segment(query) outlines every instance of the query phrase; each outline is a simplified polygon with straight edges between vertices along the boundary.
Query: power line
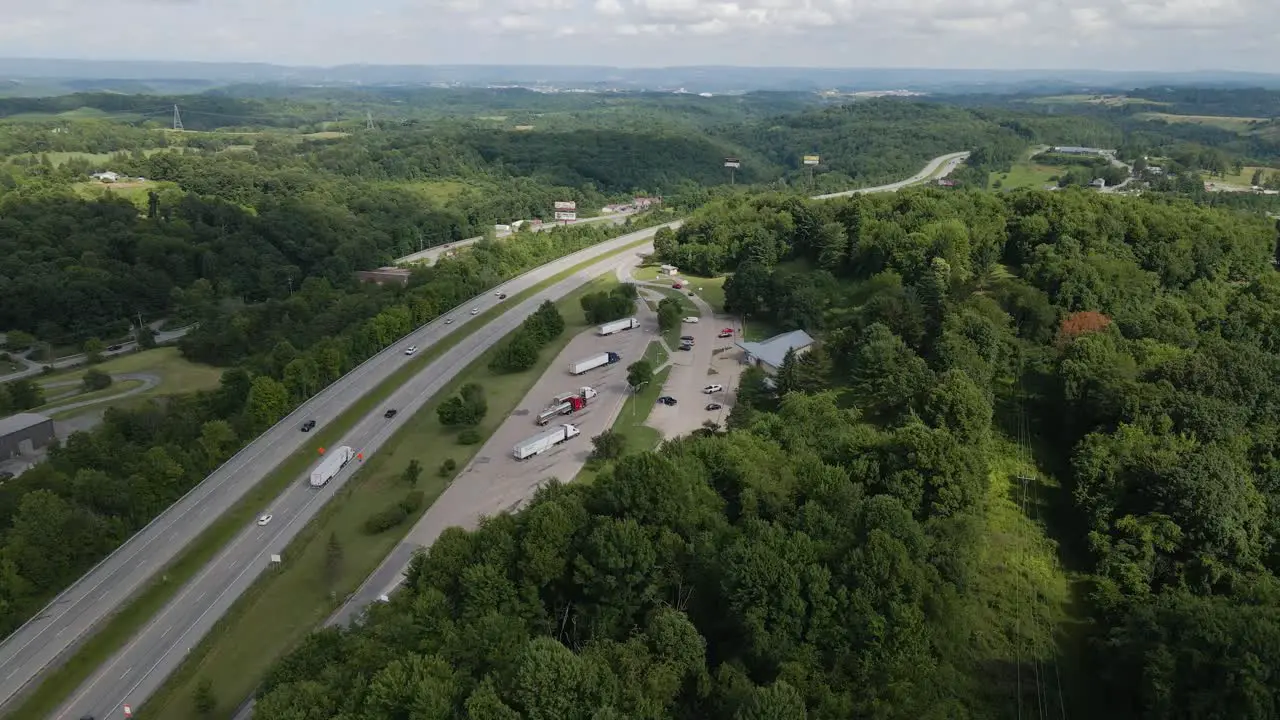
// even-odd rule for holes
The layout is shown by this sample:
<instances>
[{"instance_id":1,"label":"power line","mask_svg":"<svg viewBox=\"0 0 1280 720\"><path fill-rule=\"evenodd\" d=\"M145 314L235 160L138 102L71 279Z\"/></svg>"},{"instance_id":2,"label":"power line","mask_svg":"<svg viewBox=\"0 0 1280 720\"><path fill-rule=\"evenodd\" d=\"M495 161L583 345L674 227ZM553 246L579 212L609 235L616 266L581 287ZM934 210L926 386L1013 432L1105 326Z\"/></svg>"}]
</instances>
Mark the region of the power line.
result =
<instances>
[{"instance_id":1,"label":"power line","mask_svg":"<svg viewBox=\"0 0 1280 720\"><path fill-rule=\"evenodd\" d=\"M184 130L179 108L176 103L173 107L173 130L178 131Z\"/></svg>"}]
</instances>

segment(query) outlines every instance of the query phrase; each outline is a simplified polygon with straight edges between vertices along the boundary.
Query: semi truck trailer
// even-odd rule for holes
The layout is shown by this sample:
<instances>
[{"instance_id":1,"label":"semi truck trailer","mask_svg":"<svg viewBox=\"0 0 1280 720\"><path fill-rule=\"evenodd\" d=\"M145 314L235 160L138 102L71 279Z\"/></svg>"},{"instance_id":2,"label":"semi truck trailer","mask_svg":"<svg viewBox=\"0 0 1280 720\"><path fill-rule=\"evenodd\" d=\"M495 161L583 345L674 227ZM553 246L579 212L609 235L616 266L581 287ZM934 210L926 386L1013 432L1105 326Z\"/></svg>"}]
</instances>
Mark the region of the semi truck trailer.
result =
<instances>
[{"instance_id":1,"label":"semi truck trailer","mask_svg":"<svg viewBox=\"0 0 1280 720\"><path fill-rule=\"evenodd\" d=\"M321 462L310 475L310 486L319 488L325 485L347 464L354 458L355 454L352 448L347 446L342 446L330 450Z\"/></svg>"},{"instance_id":2,"label":"semi truck trailer","mask_svg":"<svg viewBox=\"0 0 1280 720\"><path fill-rule=\"evenodd\" d=\"M570 398L579 397L586 400L596 397L599 394L591 387L584 386L575 391L567 392L559 394L552 398L551 405L558 405L569 400Z\"/></svg>"},{"instance_id":3,"label":"semi truck trailer","mask_svg":"<svg viewBox=\"0 0 1280 720\"><path fill-rule=\"evenodd\" d=\"M536 421L537 425L547 425L554 418L561 415L567 415L572 414L586 407L586 400L579 396L572 396L563 402L548 408L538 415Z\"/></svg>"},{"instance_id":4,"label":"semi truck trailer","mask_svg":"<svg viewBox=\"0 0 1280 720\"><path fill-rule=\"evenodd\" d=\"M632 317L604 324L598 327L598 336L606 336L639 327L640 325L638 318Z\"/></svg>"},{"instance_id":5,"label":"semi truck trailer","mask_svg":"<svg viewBox=\"0 0 1280 720\"><path fill-rule=\"evenodd\" d=\"M547 431L516 445L513 450L514 457L518 460L524 460L542 453L580 434L580 430L576 426L569 424L563 424L554 429Z\"/></svg>"},{"instance_id":6,"label":"semi truck trailer","mask_svg":"<svg viewBox=\"0 0 1280 720\"><path fill-rule=\"evenodd\" d=\"M614 352L606 352L569 364L569 372L574 375L579 375L596 368L619 362L621 358L619 354Z\"/></svg>"}]
</instances>

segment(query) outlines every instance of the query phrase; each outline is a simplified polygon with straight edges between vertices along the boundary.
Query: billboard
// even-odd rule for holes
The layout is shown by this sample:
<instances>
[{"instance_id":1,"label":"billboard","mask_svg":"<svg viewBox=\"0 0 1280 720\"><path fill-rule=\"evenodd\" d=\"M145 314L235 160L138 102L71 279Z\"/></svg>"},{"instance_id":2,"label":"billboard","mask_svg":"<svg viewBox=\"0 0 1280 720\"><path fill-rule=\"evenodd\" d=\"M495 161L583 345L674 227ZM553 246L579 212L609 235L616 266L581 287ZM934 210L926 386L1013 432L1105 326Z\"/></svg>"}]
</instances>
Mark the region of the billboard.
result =
<instances>
[{"instance_id":1,"label":"billboard","mask_svg":"<svg viewBox=\"0 0 1280 720\"><path fill-rule=\"evenodd\" d=\"M559 211L576 211L576 202L568 201L558 201L554 203L554 210Z\"/></svg>"},{"instance_id":2,"label":"billboard","mask_svg":"<svg viewBox=\"0 0 1280 720\"><path fill-rule=\"evenodd\" d=\"M819 156L815 154L810 155L803 155L803 164L808 166L817 165L819 164Z\"/></svg>"},{"instance_id":3,"label":"billboard","mask_svg":"<svg viewBox=\"0 0 1280 720\"><path fill-rule=\"evenodd\" d=\"M735 169L740 167L740 162L738 158L726 157L724 160L724 167L729 168L735 168Z\"/></svg>"},{"instance_id":4,"label":"billboard","mask_svg":"<svg viewBox=\"0 0 1280 720\"><path fill-rule=\"evenodd\" d=\"M569 221L576 220L576 212L566 211L556 211L554 214L554 219L558 221Z\"/></svg>"}]
</instances>

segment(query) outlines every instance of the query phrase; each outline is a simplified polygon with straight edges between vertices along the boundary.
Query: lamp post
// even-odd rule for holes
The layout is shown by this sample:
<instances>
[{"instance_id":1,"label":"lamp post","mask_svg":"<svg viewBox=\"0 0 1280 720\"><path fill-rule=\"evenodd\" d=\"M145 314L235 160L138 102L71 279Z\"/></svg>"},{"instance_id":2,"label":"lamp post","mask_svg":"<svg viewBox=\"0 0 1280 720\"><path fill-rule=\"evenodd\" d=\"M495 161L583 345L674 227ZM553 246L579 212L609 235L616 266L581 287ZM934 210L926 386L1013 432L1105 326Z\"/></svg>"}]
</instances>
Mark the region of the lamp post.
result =
<instances>
[{"instance_id":1,"label":"lamp post","mask_svg":"<svg viewBox=\"0 0 1280 720\"><path fill-rule=\"evenodd\" d=\"M644 381L638 385L632 387L632 391L633 395L632 400L632 420L634 426L635 410L637 402L636 396L637 396L640 389L644 386L648 384L648 381Z\"/></svg>"}]
</instances>

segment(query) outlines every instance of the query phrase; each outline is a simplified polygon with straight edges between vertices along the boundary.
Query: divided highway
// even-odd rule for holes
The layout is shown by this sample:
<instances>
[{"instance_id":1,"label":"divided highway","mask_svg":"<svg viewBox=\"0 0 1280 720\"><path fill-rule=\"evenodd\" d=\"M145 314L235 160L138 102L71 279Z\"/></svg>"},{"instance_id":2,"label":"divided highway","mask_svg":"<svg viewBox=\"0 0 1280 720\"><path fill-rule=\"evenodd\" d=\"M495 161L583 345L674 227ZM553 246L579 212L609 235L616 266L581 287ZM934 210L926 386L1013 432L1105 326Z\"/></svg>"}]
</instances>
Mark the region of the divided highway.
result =
<instances>
[{"instance_id":1,"label":"divided highway","mask_svg":"<svg viewBox=\"0 0 1280 720\"><path fill-rule=\"evenodd\" d=\"M586 260L614 254L619 248L653 236L660 227L679 227L677 221L626 235L555 261L513 280L423 326L341 378L254 441L112 554L0 645L0 707L11 700L63 654L86 637L194 539L280 463L306 444L310 436L297 431L302 421L313 418L322 425L335 418L409 360L402 351L410 343L426 348L472 320L468 308L486 309L498 303L493 292L519 293ZM319 492L304 484L304 475L268 509L276 518L266 527L251 525L218 555L132 642L89 679L54 717L71 720L91 714L99 720L119 718L123 703L138 708L270 562L270 553L278 553L355 471L352 465ZM394 420L382 419L382 407L361 420L341 441L368 456L453 376L514 328L543 300L561 297L617 264L607 259L518 304L444 354L394 393L387 406L402 410ZM818 197L823 198L863 192L892 191L928 179L949 161L954 168L968 153L955 153L935 159L913 178L886 186ZM447 315L456 319L450 326L443 322Z\"/></svg>"},{"instance_id":2,"label":"divided highway","mask_svg":"<svg viewBox=\"0 0 1280 720\"><path fill-rule=\"evenodd\" d=\"M298 431L300 423L313 418L323 427L410 360L403 353L404 346L411 343L427 348L472 321L469 308L484 310L499 302L491 290L420 328L342 377L248 445L55 599L0 645L0 711L65 653L87 638L99 623L110 616L201 533L285 459L309 443L310 435ZM494 289L514 295L591 258L613 254L621 247L654 235L658 226L610 240L535 269ZM446 315L454 318L453 324L444 324Z\"/></svg>"}]
</instances>

